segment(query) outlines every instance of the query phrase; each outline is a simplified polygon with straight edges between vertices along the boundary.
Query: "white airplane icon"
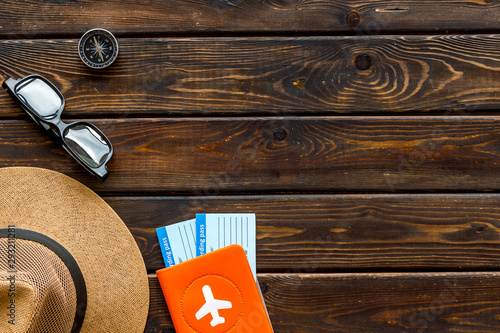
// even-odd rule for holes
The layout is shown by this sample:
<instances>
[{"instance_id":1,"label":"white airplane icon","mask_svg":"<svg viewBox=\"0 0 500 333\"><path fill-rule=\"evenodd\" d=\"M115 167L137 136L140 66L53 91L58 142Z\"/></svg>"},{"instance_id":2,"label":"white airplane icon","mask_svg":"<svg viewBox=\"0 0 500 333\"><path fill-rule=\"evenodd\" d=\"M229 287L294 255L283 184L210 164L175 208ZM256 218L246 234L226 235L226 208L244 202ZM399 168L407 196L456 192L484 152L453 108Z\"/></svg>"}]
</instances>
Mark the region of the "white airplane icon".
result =
<instances>
[{"instance_id":1,"label":"white airplane icon","mask_svg":"<svg viewBox=\"0 0 500 333\"><path fill-rule=\"evenodd\" d=\"M232 308L232 304L230 301L218 300L214 299L211 287L208 285L204 285L202 289L206 303L199 309L195 316L198 321L205 316L210 313L213 318L210 323L212 327L214 327L225 322L225 318L219 316L218 310Z\"/></svg>"}]
</instances>

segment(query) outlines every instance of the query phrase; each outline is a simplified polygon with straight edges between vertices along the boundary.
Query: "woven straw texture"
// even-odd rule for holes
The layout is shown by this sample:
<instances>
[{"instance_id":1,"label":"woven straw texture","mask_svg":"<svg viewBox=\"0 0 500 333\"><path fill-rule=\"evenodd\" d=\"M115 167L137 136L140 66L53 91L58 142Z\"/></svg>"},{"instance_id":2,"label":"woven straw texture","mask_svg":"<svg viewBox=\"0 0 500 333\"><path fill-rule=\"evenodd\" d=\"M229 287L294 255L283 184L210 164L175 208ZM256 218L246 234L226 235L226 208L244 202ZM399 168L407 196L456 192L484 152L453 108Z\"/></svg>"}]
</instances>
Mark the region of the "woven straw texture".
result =
<instances>
[{"instance_id":1,"label":"woven straw texture","mask_svg":"<svg viewBox=\"0 0 500 333\"><path fill-rule=\"evenodd\" d=\"M15 297L9 297L11 271L8 260L0 260L0 281L10 281L8 283L3 282L0 288L0 304L10 304L11 299L16 300L15 307L16 319L12 322L16 325L10 324L8 320L0 320L0 332L24 332L28 333L49 332L69 332L72 327L76 309L76 291L69 270L58 256L40 243L20 239L15 241ZM8 241L5 237L0 242L0 253L8 253ZM2 306L1 312L7 309Z\"/></svg>"},{"instance_id":2,"label":"woven straw texture","mask_svg":"<svg viewBox=\"0 0 500 333\"><path fill-rule=\"evenodd\" d=\"M45 169L21 167L0 169L0 228L7 228L12 225L17 229L27 229L41 233L53 239L66 248L76 260L83 274L87 289L87 308L81 332L113 332L126 333L144 332L149 306L149 290L146 270L142 256L134 239L125 225L114 211L99 196L82 184L62 174Z\"/></svg>"}]
</instances>

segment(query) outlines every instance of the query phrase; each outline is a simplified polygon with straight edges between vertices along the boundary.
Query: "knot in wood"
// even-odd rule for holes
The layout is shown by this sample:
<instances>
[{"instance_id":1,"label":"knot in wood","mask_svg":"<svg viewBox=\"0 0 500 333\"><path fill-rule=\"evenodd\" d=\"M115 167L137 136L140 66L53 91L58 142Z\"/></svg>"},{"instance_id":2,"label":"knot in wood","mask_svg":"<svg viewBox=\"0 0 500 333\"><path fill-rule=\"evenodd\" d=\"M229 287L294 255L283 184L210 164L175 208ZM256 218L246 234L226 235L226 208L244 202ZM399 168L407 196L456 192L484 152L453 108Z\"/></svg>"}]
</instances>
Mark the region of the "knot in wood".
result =
<instances>
[{"instance_id":1,"label":"knot in wood","mask_svg":"<svg viewBox=\"0 0 500 333\"><path fill-rule=\"evenodd\" d=\"M347 23L349 27L354 28L358 26L360 21L360 15L356 12L354 11L350 13L347 18Z\"/></svg>"},{"instance_id":2,"label":"knot in wood","mask_svg":"<svg viewBox=\"0 0 500 333\"><path fill-rule=\"evenodd\" d=\"M286 138L287 134L285 130L286 129L280 128L275 128L273 134L275 140L280 141L284 140Z\"/></svg>"},{"instance_id":3,"label":"knot in wood","mask_svg":"<svg viewBox=\"0 0 500 333\"><path fill-rule=\"evenodd\" d=\"M367 70L371 67L372 63L372 59L370 55L366 54L361 54L356 57L355 62L357 69L362 71Z\"/></svg>"}]
</instances>

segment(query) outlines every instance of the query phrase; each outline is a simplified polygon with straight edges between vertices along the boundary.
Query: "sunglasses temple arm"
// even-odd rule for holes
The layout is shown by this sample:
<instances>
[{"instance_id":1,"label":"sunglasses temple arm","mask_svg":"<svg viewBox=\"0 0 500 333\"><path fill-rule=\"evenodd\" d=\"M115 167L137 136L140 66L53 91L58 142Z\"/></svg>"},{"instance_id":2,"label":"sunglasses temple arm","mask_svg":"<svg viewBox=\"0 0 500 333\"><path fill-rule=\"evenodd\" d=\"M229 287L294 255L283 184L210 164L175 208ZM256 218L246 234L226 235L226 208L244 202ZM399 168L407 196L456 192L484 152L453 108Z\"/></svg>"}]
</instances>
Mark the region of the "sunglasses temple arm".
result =
<instances>
[{"instance_id":1,"label":"sunglasses temple arm","mask_svg":"<svg viewBox=\"0 0 500 333\"><path fill-rule=\"evenodd\" d=\"M16 80L12 79L13 78L8 78L3 82L2 87L5 89L10 89L12 90L15 85L20 79Z\"/></svg>"},{"instance_id":2,"label":"sunglasses temple arm","mask_svg":"<svg viewBox=\"0 0 500 333\"><path fill-rule=\"evenodd\" d=\"M3 82L2 87L3 88L7 91L13 100L18 104L17 96L15 96L14 91L16 83L21 79L15 80L11 78L9 78Z\"/></svg>"}]
</instances>

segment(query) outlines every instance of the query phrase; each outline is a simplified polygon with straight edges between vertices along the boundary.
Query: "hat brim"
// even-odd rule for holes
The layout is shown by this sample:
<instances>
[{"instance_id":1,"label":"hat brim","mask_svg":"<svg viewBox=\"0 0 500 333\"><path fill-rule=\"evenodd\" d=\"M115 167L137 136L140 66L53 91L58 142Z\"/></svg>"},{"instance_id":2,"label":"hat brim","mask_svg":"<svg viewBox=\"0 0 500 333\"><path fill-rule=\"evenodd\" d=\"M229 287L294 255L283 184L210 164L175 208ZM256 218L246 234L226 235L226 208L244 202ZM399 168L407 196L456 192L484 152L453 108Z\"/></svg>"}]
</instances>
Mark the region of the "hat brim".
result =
<instances>
[{"instance_id":1,"label":"hat brim","mask_svg":"<svg viewBox=\"0 0 500 333\"><path fill-rule=\"evenodd\" d=\"M149 308L149 287L146 268L140 251L131 233L120 218L105 201L90 189L73 179L60 173L44 169L28 167L10 167L0 169L0 229L12 226L16 228L30 230L46 235L60 244L69 251L76 261L84 277L87 290L87 307L83 324L80 332L125 332L129 333L144 332Z\"/></svg>"}]
</instances>

